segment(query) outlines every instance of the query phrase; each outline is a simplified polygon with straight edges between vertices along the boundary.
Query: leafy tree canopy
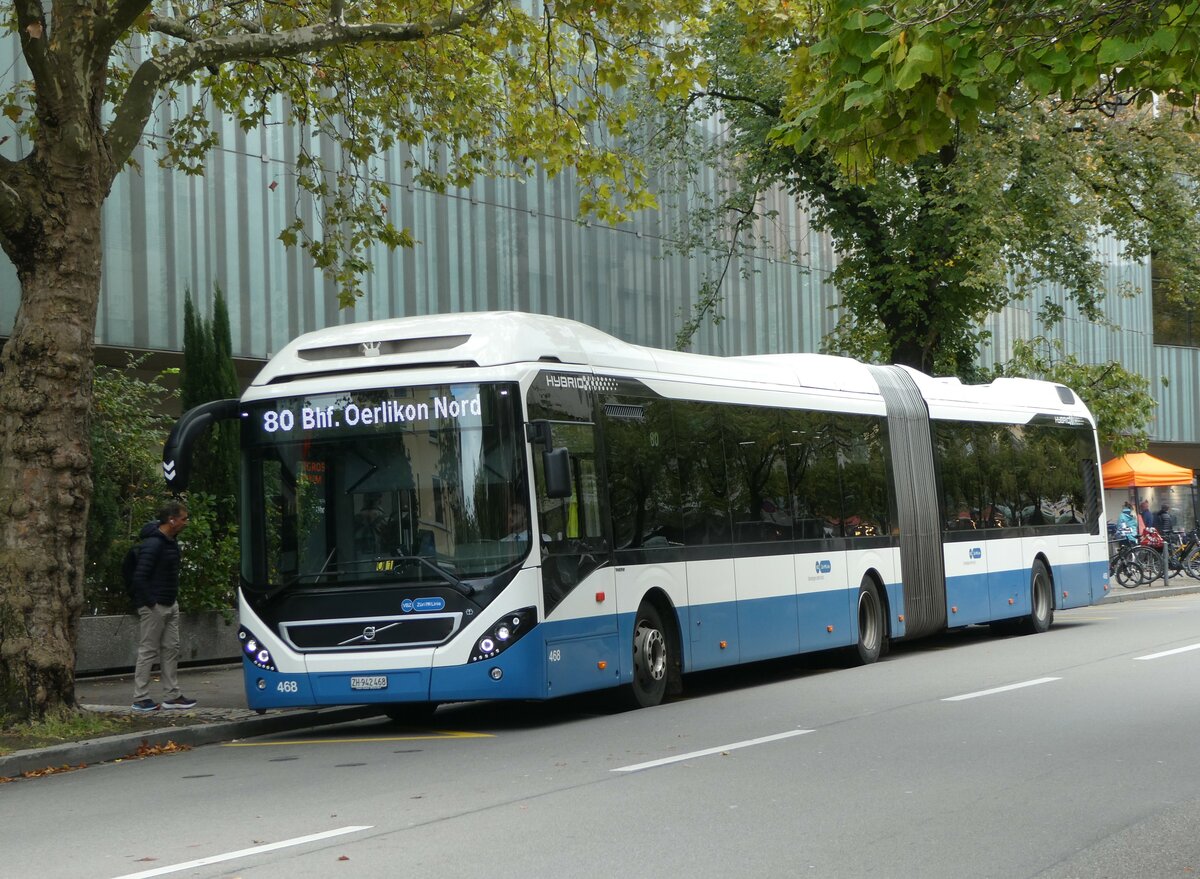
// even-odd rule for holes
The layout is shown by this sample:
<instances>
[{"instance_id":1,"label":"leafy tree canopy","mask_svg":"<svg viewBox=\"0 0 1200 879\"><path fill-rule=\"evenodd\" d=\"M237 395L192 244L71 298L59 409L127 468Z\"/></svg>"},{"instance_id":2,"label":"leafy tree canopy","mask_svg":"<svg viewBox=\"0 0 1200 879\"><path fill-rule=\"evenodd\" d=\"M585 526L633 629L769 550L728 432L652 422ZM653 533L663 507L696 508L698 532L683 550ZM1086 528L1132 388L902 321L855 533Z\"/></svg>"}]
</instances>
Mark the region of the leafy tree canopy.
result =
<instances>
[{"instance_id":1,"label":"leafy tree canopy","mask_svg":"<svg viewBox=\"0 0 1200 879\"><path fill-rule=\"evenodd\" d=\"M870 169L883 157L906 162L953 141L960 130L972 132L999 107L1027 97L1050 99L1069 110L1093 109L1109 112L1130 102L1140 105L1160 101L1194 112L1194 100L1200 88L1200 2L1161 3L1150 0L1054 0L1020 3L974 0L946 3L916 0L865 5L857 0L771 1L766 14L739 0L763 38L787 40L791 70L781 135L786 143L802 148L818 140L828 144L837 161L849 169Z\"/></svg>"},{"instance_id":2,"label":"leafy tree canopy","mask_svg":"<svg viewBox=\"0 0 1200 879\"><path fill-rule=\"evenodd\" d=\"M708 80L683 102L668 103L669 114L655 143L684 180L691 180L707 166L732 170L725 192L705 204L691 191L690 229L681 238L689 248L707 248L753 270L753 256L768 252L796 259L803 243L783 239L761 197L770 186L783 186L807 206L812 225L831 236L839 261L823 278L838 288L840 317L827 349L876 362L899 362L930 372L984 380L980 355L989 341L983 321L1014 302L1040 295L1031 335L1049 333L1064 319L1104 323L1104 296L1140 293L1130 287L1111 290L1113 274L1095 240L1106 232L1121 242L1123 258L1136 263L1151 255L1188 269L1174 273L1172 295L1189 300L1199 297L1200 195L1182 182L1200 175L1197 141L1181 116L1128 106L1114 116L1096 112L1064 114L1049 102L1029 99L997 106L935 151L915 155L906 163L880 158L869 175L857 175L834 158L834 144L818 139L792 144L776 137L794 91L794 50L806 31L768 8L751 11L734 2L708 20L699 44ZM1153 400L1128 372L1106 366L1106 381L1096 383L1097 393L1136 395L1137 405L1125 411L1149 418ZM718 314L720 271L703 290L696 316ZM727 124L717 137L704 121L716 113ZM1135 431L1123 420L1113 435L1145 436ZM1017 363L1016 374L1038 374L1029 363Z\"/></svg>"},{"instance_id":3,"label":"leafy tree canopy","mask_svg":"<svg viewBox=\"0 0 1200 879\"><path fill-rule=\"evenodd\" d=\"M405 146L407 173L420 185L439 190L468 185L477 175L528 175L540 164L551 176L571 168L580 174L582 207L612 221L653 202L644 187L645 171L615 146L631 119L629 109L612 98L629 79L648 75L664 93L684 85L686 47L663 33L663 22L684 20L698 4L647 0L617 3L570 0L531 4L505 0L392 2L206 2L20 3L4 21L18 33L30 76L0 98L0 109L25 137L30 150L16 161L0 158L0 242L19 269L33 237L39 233L36 178L28 175L44 158L48 122L58 123L67 110L103 115L103 148L94 157L104 191L128 163L156 113L167 119L159 162L188 174L202 174L207 153L219 143L219 119L233 119L245 132L280 123L300 133L295 171L300 188L315 199L316 216L306 219L298 204L280 238L288 246L301 246L338 285L343 306L361 293L357 277L370 268L365 249L375 241L391 247L412 245L412 230L397 227L387 212L390 185L376 159L384 151ZM678 82L663 78L667 59Z\"/></svg>"},{"instance_id":4,"label":"leafy tree canopy","mask_svg":"<svg viewBox=\"0 0 1200 879\"><path fill-rule=\"evenodd\" d=\"M1119 363L1084 363L1076 355L1066 352L1061 340L1050 340L1040 337L1032 340L1022 340L1014 344L1012 359L990 371L993 377L1003 375L1042 379L1061 383L1075 390L1088 406L1097 422L1100 444L1117 456L1147 449L1150 439L1148 427L1157 405L1149 392L1150 383L1145 377L1127 370Z\"/></svg>"}]
</instances>

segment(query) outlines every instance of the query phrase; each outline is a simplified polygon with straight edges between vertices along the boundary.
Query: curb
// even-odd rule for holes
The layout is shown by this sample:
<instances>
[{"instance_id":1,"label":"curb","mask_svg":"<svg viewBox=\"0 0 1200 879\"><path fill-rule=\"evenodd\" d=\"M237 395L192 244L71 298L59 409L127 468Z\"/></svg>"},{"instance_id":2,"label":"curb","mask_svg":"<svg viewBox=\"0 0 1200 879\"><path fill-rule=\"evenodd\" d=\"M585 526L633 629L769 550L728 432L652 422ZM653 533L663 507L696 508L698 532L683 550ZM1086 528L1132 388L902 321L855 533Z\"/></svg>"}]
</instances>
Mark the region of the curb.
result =
<instances>
[{"instance_id":1,"label":"curb","mask_svg":"<svg viewBox=\"0 0 1200 879\"><path fill-rule=\"evenodd\" d=\"M1193 580L1193 585L1179 586L1140 586L1129 589L1119 586L1115 586L1110 589L1110 594L1093 606L1103 606L1109 604L1193 594L1200 594L1200 585Z\"/></svg>"},{"instance_id":2,"label":"curb","mask_svg":"<svg viewBox=\"0 0 1200 879\"><path fill-rule=\"evenodd\" d=\"M143 742L152 747L166 745L169 741L179 745L197 746L363 719L382 715L378 706L351 706L325 709L304 710L225 721L150 730L14 752L0 757L0 778L20 776L24 773L54 767L87 765L134 757Z\"/></svg>"}]
</instances>

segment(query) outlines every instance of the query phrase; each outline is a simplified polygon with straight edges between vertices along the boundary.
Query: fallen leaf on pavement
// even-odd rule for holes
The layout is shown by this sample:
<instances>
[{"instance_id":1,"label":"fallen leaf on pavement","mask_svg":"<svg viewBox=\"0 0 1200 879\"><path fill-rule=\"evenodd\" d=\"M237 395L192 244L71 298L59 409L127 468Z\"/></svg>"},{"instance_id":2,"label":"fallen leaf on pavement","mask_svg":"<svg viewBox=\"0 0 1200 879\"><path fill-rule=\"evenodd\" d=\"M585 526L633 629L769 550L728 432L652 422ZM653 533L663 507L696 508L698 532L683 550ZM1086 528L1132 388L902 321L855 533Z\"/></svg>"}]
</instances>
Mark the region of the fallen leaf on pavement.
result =
<instances>
[{"instance_id":1,"label":"fallen leaf on pavement","mask_svg":"<svg viewBox=\"0 0 1200 879\"><path fill-rule=\"evenodd\" d=\"M26 778L32 778L43 777L54 774L85 768L87 764L82 763L77 765L64 764L59 766L54 766L36 770L29 770L21 773L21 777Z\"/></svg>"},{"instance_id":2,"label":"fallen leaf on pavement","mask_svg":"<svg viewBox=\"0 0 1200 879\"><path fill-rule=\"evenodd\" d=\"M191 745L186 745L178 744L173 741L169 741L163 744L150 745L147 740L142 740L136 752L129 756L141 758L160 755L162 754L183 752L192 750Z\"/></svg>"}]
</instances>

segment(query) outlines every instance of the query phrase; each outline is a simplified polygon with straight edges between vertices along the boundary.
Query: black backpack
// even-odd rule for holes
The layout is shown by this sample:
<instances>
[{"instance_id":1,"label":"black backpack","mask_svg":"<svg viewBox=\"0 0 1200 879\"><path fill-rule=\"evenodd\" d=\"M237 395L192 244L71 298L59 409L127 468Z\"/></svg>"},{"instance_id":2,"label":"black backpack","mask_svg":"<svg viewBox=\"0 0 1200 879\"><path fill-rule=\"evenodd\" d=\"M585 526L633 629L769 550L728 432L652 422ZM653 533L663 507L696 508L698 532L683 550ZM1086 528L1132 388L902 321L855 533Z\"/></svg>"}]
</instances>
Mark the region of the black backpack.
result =
<instances>
[{"instance_id":1,"label":"black backpack","mask_svg":"<svg viewBox=\"0 0 1200 879\"><path fill-rule=\"evenodd\" d=\"M121 561L121 574L126 593L130 600L134 600L134 574L139 558L139 554L141 543L140 541L131 546Z\"/></svg>"}]
</instances>

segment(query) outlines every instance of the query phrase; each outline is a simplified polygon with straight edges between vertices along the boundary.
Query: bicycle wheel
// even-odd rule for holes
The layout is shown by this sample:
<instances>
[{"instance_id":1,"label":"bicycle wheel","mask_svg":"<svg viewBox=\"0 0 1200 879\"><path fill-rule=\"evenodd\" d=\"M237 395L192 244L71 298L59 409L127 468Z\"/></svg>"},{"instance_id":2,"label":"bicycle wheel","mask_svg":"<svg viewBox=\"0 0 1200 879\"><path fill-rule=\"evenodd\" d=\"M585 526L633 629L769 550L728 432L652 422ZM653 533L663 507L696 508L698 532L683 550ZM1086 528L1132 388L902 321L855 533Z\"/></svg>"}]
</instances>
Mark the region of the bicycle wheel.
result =
<instances>
[{"instance_id":1,"label":"bicycle wheel","mask_svg":"<svg viewBox=\"0 0 1200 879\"><path fill-rule=\"evenodd\" d=\"M1196 547L1189 551L1183 559L1182 563L1184 573L1189 577L1195 579L1200 579L1200 547Z\"/></svg>"},{"instance_id":2,"label":"bicycle wheel","mask_svg":"<svg viewBox=\"0 0 1200 879\"><path fill-rule=\"evenodd\" d=\"M1163 578L1163 561L1162 556L1159 552L1148 547L1138 546L1130 550L1130 558L1144 570L1144 583Z\"/></svg>"},{"instance_id":3,"label":"bicycle wheel","mask_svg":"<svg viewBox=\"0 0 1200 879\"><path fill-rule=\"evenodd\" d=\"M1118 559L1114 562L1114 575L1117 582L1125 588L1134 588L1145 582L1147 578L1144 570L1141 565L1126 556Z\"/></svg>"}]
</instances>

